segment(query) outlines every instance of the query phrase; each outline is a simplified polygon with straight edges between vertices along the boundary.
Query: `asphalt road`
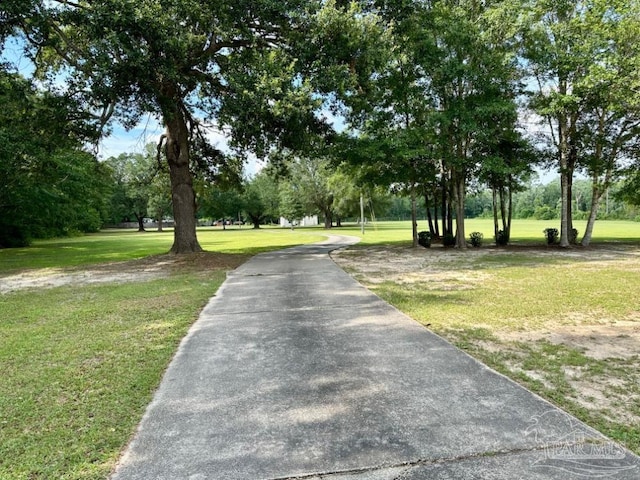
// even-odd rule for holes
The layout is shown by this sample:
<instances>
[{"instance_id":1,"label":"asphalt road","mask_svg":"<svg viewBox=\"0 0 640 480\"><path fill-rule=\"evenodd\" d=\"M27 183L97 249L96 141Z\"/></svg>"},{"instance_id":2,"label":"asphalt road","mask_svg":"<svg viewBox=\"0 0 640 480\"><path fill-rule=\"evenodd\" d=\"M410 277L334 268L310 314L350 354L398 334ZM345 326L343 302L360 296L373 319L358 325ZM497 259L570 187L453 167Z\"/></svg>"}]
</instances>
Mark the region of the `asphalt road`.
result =
<instances>
[{"instance_id":1,"label":"asphalt road","mask_svg":"<svg viewBox=\"0 0 640 480\"><path fill-rule=\"evenodd\" d=\"M640 459L538 397L466 355L366 290L332 262L327 252L357 240L335 236L323 243L258 255L231 274L184 339L139 427L137 434L118 465L112 480L190 479L241 480L305 479L356 480L426 479L586 479L593 478L640 479Z\"/></svg>"}]
</instances>

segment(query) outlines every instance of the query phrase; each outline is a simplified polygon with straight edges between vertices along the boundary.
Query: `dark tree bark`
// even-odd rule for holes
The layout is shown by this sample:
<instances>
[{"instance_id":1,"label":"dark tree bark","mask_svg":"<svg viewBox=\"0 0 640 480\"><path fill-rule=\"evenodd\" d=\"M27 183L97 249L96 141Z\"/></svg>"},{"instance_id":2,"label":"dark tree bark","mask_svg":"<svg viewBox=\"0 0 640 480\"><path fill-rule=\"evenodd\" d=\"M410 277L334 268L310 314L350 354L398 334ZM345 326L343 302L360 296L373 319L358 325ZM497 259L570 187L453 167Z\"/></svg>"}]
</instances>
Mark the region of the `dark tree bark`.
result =
<instances>
[{"instance_id":1,"label":"dark tree bark","mask_svg":"<svg viewBox=\"0 0 640 480\"><path fill-rule=\"evenodd\" d=\"M145 232L144 223L144 216L137 213L134 213L135 216L138 224L138 232Z\"/></svg>"},{"instance_id":2,"label":"dark tree bark","mask_svg":"<svg viewBox=\"0 0 640 480\"><path fill-rule=\"evenodd\" d=\"M253 227L253 229L258 229L260 228L260 224L263 218L263 216L261 215L257 215L253 213L249 212L247 212L247 214L251 220Z\"/></svg>"},{"instance_id":3,"label":"dark tree bark","mask_svg":"<svg viewBox=\"0 0 640 480\"><path fill-rule=\"evenodd\" d=\"M465 197L466 181L464 173L458 172L453 179L453 184L456 218L456 248L465 249L467 248L465 235L464 216L464 207Z\"/></svg>"},{"instance_id":4,"label":"dark tree bark","mask_svg":"<svg viewBox=\"0 0 640 480\"><path fill-rule=\"evenodd\" d=\"M418 241L417 216L416 200L415 185L411 185L411 211L412 233L412 247L417 248L419 244Z\"/></svg>"},{"instance_id":5,"label":"dark tree bark","mask_svg":"<svg viewBox=\"0 0 640 480\"><path fill-rule=\"evenodd\" d=\"M196 237L196 208L195 193L193 187L193 179L190 169L189 134L184 112L178 104L165 116L166 136L166 156L169 167L172 190L172 200L175 223L174 230L174 242L170 252L176 254L193 253L203 251Z\"/></svg>"}]
</instances>

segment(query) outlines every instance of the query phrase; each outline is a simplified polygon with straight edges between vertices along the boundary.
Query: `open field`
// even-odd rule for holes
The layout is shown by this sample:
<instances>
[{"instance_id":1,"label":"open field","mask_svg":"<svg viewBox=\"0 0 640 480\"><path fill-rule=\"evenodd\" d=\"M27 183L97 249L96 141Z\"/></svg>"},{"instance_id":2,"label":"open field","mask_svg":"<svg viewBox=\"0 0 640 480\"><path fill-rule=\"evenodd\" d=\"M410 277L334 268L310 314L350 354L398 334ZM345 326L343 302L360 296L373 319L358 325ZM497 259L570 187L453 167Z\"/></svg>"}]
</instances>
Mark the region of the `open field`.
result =
<instances>
[{"instance_id":1,"label":"open field","mask_svg":"<svg viewBox=\"0 0 640 480\"><path fill-rule=\"evenodd\" d=\"M366 224L362 244L402 244L411 241L411 222L379 222ZM599 243L640 242L640 223L627 221L598 221L595 225L592 243ZM513 219L511 243L515 245L531 244L544 245L546 240L542 231L546 228L560 228L558 220L543 221L524 219ZM477 231L483 233L485 246L493 243L493 221L489 219L474 218L465 220L465 226L467 241L471 232ZM334 231L346 234L360 236L360 227L350 224ZM574 221L574 226L579 232L579 240L585 232L586 221ZM422 219L418 224L418 230L428 230L428 223Z\"/></svg>"},{"instance_id":2,"label":"open field","mask_svg":"<svg viewBox=\"0 0 640 480\"><path fill-rule=\"evenodd\" d=\"M108 232L89 236L38 242L32 248L0 251L0 367L3 373L0 397L0 479L105 479L137 424L179 342L229 271L257 252L320 240L325 232L321 228L253 230L246 228L226 230L207 228L199 231L199 240L208 253L184 257L165 255L171 244L172 233ZM514 244L526 246L503 249L488 247L462 252L441 248L410 250L410 223L386 222L368 226L361 244L335 256L338 261L378 294L487 363L528 386L640 453L640 362L639 358L640 224L628 222L600 222L593 247L564 250L544 246L543 228L557 226L552 222L514 222ZM491 221L471 220L466 231L484 231L486 244L490 244ZM333 233L359 235L358 226L348 226ZM608 235L612 243L600 243Z\"/></svg>"},{"instance_id":3,"label":"open field","mask_svg":"<svg viewBox=\"0 0 640 480\"><path fill-rule=\"evenodd\" d=\"M173 243L173 232L170 228L160 233L152 231L140 232L129 230L107 230L99 233L69 238L36 241L31 247L15 249L0 249L0 273L15 270L72 267L136 259L167 253ZM234 227L223 231L220 227L198 228L198 238L204 250L220 253L239 254L254 254L274 248L279 248L318 241L324 238L321 231L294 230L274 228L254 230L249 227L238 228Z\"/></svg>"},{"instance_id":4,"label":"open field","mask_svg":"<svg viewBox=\"0 0 640 480\"><path fill-rule=\"evenodd\" d=\"M0 251L0 369L2 373L0 394L0 479L105 479L133 432L179 343L206 303L225 279L225 271L235 268L254 253L324 239L320 232L277 230L252 231L248 229L221 231L203 229L199 234L200 242L209 252L191 256L164 255L171 245L172 233L107 232L83 237L37 242L32 248Z\"/></svg>"},{"instance_id":5,"label":"open field","mask_svg":"<svg viewBox=\"0 0 640 480\"><path fill-rule=\"evenodd\" d=\"M598 242L588 248L563 249L545 246L540 239L535 247L527 240L521 241L521 247L498 248L490 246L464 252L440 247L412 249L394 242L387 245L358 245L334 254L334 259L361 282L387 301L477 358L543 396L640 454L640 263L640 243L634 242L640 226L624 223L612 225L616 240L609 243ZM606 232L607 222L600 224Z\"/></svg>"}]
</instances>

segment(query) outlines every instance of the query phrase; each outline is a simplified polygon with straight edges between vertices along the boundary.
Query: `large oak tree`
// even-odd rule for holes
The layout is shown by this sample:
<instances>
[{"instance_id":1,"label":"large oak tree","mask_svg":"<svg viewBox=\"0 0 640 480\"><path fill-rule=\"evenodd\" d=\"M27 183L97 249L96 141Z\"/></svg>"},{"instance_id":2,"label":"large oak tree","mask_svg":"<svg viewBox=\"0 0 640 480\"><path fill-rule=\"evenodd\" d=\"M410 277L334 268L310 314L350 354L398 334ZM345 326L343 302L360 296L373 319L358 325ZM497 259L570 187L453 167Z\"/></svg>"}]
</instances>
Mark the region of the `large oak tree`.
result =
<instances>
[{"instance_id":1,"label":"large oak tree","mask_svg":"<svg viewBox=\"0 0 640 480\"><path fill-rule=\"evenodd\" d=\"M314 3L300 0L163 0L145 1L119 0L31 0L28 8L8 10L6 21L18 26L26 37L41 77L56 81L64 80L68 90L88 105L105 126L116 119L131 128L146 114L159 119L165 127L159 150L166 159L170 173L175 224L173 253L187 253L201 250L196 234L196 198L193 186L193 170L198 167L214 172L224 165L225 157L208 142L205 121L222 128L219 122L221 109L237 113L226 117L236 119L241 111L246 119L260 119L264 113L257 108L274 106L264 98L255 100L254 86L246 83L238 87L236 80L242 78L247 82L265 77L250 74L257 71L265 73L254 64L273 58L270 52L284 52L292 39L302 39L300 32L306 16L315 8ZM296 87L293 69L282 74L281 64L275 63L285 89Z\"/></svg>"}]
</instances>

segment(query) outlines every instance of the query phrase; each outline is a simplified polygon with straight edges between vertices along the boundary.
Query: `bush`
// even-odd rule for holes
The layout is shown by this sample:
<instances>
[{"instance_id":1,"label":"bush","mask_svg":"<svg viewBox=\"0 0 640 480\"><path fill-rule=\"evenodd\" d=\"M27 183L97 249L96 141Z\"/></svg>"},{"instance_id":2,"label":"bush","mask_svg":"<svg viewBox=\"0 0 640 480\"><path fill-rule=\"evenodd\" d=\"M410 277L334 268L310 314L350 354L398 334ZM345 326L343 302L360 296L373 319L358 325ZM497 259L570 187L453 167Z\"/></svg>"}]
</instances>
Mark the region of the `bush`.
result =
<instances>
[{"instance_id":1,"label":"bush","mask_svg":"<svg viewBox=\"0 0 640 480\"><path fill-rule=\"evenodd\" d=\"M429 248L431 245L431 233L427 231L422 231L418 233L418 241L419 245L424 246L422 247Z\"/></svg>"},{"instance_id":2,"label":"bush","mask_svg":"<svg viewBox=\"0 0 640 480\"><path fill-rule=\"evenodd\" d=\"M577 244L577 240L578 236L579 233L577 229L573 228L570 233L569 236L569 243L573 245Z\"/></svg>"},{"instance_id":3,"label":"bush","mask_svg":"<svg viewBox=\"0 0 640 480\"><path fill-rule=\"evenodd\" d=\"M451 247L456 245L456 239L454 235L450 233L446 233L443 237L443 245L446 247Z\"/></svg>"},{"instance_id":4,"label":"bush","mask_svg":"<svg viewBox=\"0 0 640 480\"><path fill-rule=\"evenodd\" d=\"M548 206L540 206L536 207L533 215L535 219L540 220L549 220L557 218L557 211Z\"/></svg>"},{"instance_id":5,"label":"bush","mask_svg":"<svg viewBox=\"0 0 640 480\"><path fill-rule=\"evenodd\" d=\"M480 232L472 232L470 235L470 242L473 247L480 247L482 244L483 238L483 234Z\"/></svg>"},{"instance_id":6,"label":"bush","mask_svg":"<svg viewBox=\"0 0 640 480\"><path fill-rule=\"evenodd\" d=\"M559 238L559 233L558 229L554 228L546 228L543 232L545 235L547 243L547 245L552 245L557 243Z\"/></svg>"},{"instance_id":7,"label":"bush","mask_svg":"<svg viewBox=\"0 0 640 480\"><path fill-rule=\"evenodd\" d=\"M499 230L496 237L495 238L496 245L501 246L506 246L509 242L509 236L507 232L503 230Z\"/></svg>"},{"instance_id":8,"label":"bush","mask_svg":"<svg viewBox=\"0 0 640 480\"><path fill-rule=\"evenodd\" d=\"M11 248L26 247L30 245L31 241L29 233L24 229L20 227L11 225L2 225L0 222L0 248Z\"/></svg>"}]
</instances>

